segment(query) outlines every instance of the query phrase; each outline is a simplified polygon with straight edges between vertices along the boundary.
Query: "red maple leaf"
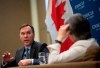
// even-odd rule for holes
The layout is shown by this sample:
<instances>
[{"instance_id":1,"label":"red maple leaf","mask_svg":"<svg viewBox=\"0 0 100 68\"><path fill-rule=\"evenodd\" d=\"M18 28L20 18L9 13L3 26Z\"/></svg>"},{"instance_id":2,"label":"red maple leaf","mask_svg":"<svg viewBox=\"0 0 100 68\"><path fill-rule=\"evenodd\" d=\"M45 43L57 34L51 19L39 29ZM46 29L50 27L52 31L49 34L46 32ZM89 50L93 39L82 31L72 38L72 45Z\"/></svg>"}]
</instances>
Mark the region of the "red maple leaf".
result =
<instances>
[{"instance_id":1,"label":"red maple leaf","mask_svg":"<svg viewBox=\"0 0 100 68\"><path fill-rule=\"evenodd\" d=\"M64 10L65 2L62 3L61 1L61 4L56 7L56 1L58 0L52 0L52 14L51 15L53 20L56 27L57 31L59 30L60 26L64 24L64 19L61 19L61 18L65 11Z\"/></svg>"},{"instance_id":2,"label":"red maple leaf","mask_svg":"<svg viewBox=\"0 0 100 68\"><path fill-rule=\"evenodd\" d=\"M57 30L58 31L60 27L60 26L64 24L64 19L61 18L62 16L65 12L64 10L65 2L61 3L63 2L59 3L61 4L56 7L56 4L57 0L52 0L52 14L51 15L54 22L53 25L54 23ZM61 47L60 52L62 52L69 49L69 47L74 43L70 40L69 36L63 43Z\"/></svg>"}]
</instances>

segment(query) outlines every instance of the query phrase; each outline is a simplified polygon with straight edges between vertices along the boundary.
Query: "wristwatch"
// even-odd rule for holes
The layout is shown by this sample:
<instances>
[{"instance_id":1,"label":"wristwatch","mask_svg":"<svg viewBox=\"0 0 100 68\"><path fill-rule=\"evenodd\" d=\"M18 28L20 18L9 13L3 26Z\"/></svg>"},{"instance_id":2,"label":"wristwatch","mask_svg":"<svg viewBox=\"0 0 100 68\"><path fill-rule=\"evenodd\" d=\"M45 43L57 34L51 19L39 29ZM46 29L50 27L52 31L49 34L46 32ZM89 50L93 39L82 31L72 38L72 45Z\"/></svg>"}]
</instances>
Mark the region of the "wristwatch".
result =
<instances>
[{"instance_id":1,"label":"wristwatch","mask_svg":"<svg viewBox=\"0 0 100 68\"><path fill-rule=\"evenodd\" d=\"M58 40L55 40L56 43L62 44L62 42Z\"/></svg>"}]
</instances>

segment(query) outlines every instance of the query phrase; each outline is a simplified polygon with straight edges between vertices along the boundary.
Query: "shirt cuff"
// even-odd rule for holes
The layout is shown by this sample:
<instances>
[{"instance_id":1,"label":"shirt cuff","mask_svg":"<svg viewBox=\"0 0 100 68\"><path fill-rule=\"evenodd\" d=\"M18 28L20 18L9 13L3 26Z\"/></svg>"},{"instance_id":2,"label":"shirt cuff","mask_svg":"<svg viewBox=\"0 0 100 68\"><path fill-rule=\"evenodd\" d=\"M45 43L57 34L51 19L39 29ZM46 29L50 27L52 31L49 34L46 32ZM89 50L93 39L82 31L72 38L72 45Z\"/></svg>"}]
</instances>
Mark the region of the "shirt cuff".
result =
<instances>
[{"instance_id":1,"label":"shirt cuff","mask_svg":"<svg viewBox=\"0 0 100 68\"><path fill-rule=\"evenodd\" d=\"M2 62L2 65L3 67L7 65L7 63Z\"/></svg>"},{"instance_id":2,"label":"shirt cuff","mask_svg":"<svg viewBox=\"0 0 100 68\"><path fill-rule=\"evenodd\" d=\"M32 64L34 64L34 59L32 59Z\"/></svg>"}]
</instances>

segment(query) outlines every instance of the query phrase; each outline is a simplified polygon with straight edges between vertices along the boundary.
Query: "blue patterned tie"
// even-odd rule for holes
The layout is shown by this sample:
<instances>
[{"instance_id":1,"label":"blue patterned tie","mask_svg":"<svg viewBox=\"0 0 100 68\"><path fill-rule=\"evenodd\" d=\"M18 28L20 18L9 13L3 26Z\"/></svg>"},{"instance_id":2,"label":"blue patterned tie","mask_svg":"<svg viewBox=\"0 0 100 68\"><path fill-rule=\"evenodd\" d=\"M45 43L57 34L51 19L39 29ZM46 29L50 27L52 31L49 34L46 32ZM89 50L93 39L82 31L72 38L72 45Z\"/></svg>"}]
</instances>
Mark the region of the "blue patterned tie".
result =
<instances>
[{"instance_id":1,"label":"blue patterned tie","mask_svg":"<svg viewBox=\"0 0 100 68\"><path fill-rule=\"evenodd\" d=\"M23 59L29 59L30 57L30 49L29 48L25 48L24 56Z\"/></svg>"},{"instance_id":2,"label":"blue patterned tie","mask_svg":"<svg viewBox=\"0 0 100 68\"><path fill-rule=\"evenodd\" d=\"M28 48L26 50L26 54L28 60L30 57L30 49Z\"/></svg>"}]
</instances>

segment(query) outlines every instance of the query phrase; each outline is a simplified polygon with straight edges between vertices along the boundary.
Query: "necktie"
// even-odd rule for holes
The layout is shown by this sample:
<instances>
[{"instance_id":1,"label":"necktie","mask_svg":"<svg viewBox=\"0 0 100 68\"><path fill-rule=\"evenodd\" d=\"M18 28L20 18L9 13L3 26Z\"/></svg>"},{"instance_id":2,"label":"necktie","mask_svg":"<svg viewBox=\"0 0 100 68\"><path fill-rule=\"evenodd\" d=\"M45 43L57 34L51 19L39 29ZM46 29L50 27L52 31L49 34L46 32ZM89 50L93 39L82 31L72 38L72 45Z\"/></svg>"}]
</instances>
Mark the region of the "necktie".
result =
<instances>
[{"instance_id":1,"label":"necktie","mask_svg":"<svg viewBox=\"0 0 100 68\"><path fill-rule=\"evenodd\" d=\"M24 56L23 59L29 59L30 57L30 49L29 48L25 48Z\"/></svg>"},{"instance_id":2,"label":"necktie","mask_svg":"<svg viewBox=\"0 0 100 68\"><path fill-rule=\"evenodd\" d=\"M30 57L30 49L28 47L26 50L26 56L28 60Z\"/></svg>"}]
</instances>

